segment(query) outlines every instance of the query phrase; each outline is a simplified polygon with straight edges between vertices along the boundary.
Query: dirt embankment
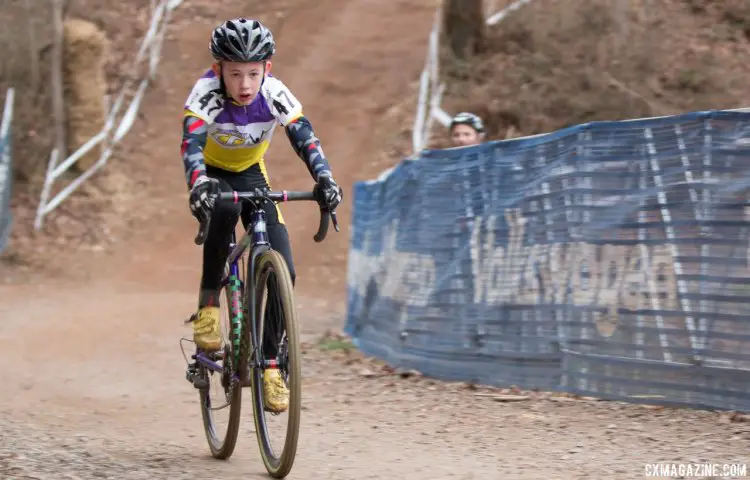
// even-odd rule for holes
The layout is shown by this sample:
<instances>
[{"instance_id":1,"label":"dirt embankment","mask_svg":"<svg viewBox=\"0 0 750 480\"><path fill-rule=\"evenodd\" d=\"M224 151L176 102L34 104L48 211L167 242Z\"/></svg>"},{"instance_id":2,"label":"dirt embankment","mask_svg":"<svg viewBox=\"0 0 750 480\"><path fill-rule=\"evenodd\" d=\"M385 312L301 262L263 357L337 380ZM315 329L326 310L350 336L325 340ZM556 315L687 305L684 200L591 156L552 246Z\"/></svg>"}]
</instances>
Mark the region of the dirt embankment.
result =
<instances>
[{"instance_id":1,"label":"dirt embankment","mask_svg":"<svg viewBox=\"0 0 750 480\"><path fill-rule=\"evenodd\" d=\"M184 365L178 347L178 337L189 333L181 322L194 307L200 252L192 243L196 225L186 209L186 194L178 155L180 107L194 79L206 65L206 37L217 21L247 10L247 3L234 0L220 4L188 0L180 9L167 41L158 81L147 97L139 121L108 170L128 178L95 224L81 220L87 228L108 229L111 237L95 249L76 251L77 245L61 245L44 235L40 260L24 279L3 266L7 284L0 286L0 348L12 362L0 401L0 477L37 479L82 478L150 479L155 478L266 478L257 452L248 407L237 452L228 463L208 459L195 391L184 379ZM531 393L526 398L509 404L494 391L397 375L339 345L306 345L303 423L298 459L290 478L368 479L466 479L505 476L518 479L643 478L644 462L669 461L736 462L746 458L750 424L712 413L654 409ZM389 158L382 148L411 114L413 92L422 65L434 4L427 1L324 0L312 4L290 1L253 4L254 11L278 31L279 53L274 69L302 101L347 192L353 181L377 175ZM341 211L342 233L331 233L329 244L315 245L310 238L317 220L315 210L294 205L284 210L291 230L300 280L296 293L306 339L313 339L342 322L349 204ZM268 159L273 182L288 189L310 186L306 171L280 135ZM88 213L72 202L54 218L74 224Z\"/></svg>"},{"instance_id":2,"label":"dirt embankment","mask_svg":"<svg viewBox=\"0 0 750 480\"><path fill-rule=\"evenodd\" d=\"M458 63L445 53L443 60L448 86L443 107L449 112L473 110L486 119L490 140L541 133L595 120L617 120L684 113L691 111L746 107L750 98L750 83L747 78L750 55L750 3L742 0L675 0L614 2L609 0L546 0L531 2L512 13L496 26L490 27L484 51L467 63ZM447 137L436 136L436 146L447 145Z\"/></svg>"}]
</instances>

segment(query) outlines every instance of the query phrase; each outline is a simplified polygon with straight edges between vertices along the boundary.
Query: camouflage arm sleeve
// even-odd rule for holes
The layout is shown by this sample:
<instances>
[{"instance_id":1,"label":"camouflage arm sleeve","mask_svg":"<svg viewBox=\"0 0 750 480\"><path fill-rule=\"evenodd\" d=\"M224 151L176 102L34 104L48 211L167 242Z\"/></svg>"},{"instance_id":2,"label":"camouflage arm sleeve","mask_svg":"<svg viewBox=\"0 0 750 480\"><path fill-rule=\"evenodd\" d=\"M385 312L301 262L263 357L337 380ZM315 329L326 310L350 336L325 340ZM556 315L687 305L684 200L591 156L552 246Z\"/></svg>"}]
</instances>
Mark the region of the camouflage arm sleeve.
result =
<instances>
[{"instance_id":1,"label":"camouflage arm sleeve","mask_svg":"<svg viewBox=\"0 0 750 480\"><path fill-rule=\"evenodd\" d=\"M296 153L305 163L311 175L316 182L323 173L330 176L331 172L329 164L324 154L319 140L315 135L313 131L312 126L306 117L301 116L287 125L285 129L290 142Z\"/></svg>"},{"instance_id":2,"label":"camouflage arm sleeve","mask_svg":"<svg viewBox=\"0 0 750 480\"><path fill-rule=\"evenodd\" d=\"M183 126L183 133L181 150L188 188L191 188L196 179L202 174L206 172L203 155L203 148L205 147L207 139L207 126L204 120L188 114L184 119Z\"/></svg>"}]
</instances>

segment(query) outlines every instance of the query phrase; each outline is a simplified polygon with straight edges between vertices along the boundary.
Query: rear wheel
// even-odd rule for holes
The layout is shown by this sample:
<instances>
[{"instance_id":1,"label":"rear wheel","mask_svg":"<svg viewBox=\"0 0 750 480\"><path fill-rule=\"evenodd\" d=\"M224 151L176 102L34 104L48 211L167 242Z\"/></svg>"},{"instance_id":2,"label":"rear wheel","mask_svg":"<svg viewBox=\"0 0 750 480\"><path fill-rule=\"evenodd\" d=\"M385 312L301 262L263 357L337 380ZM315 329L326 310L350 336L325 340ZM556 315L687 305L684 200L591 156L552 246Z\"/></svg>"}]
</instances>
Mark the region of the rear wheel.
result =
<instances>
[{"instance_id":1,"label":"rear wheel","mask_svg":"<svg viewBox=\"0 0 750 480\"><path fill-rule=\"evenodd\" d=\"M212 456L218 459L228 459L232 454L236 444L240 421L242 388L238 381L235 367L238 356L239 337L243 314L241 296L242 279L230 275L228 284L222 288L224 295L219 294L219 298L225 297L224 303L220 301L221 321L221 330L224 341L224 350L207 356L223 367L223 372L214 372L199 363L198 374L208 388L199 390L201 410L206 436ZM224 421L219 418L227 417Z\"/></svg>"},{"instance_id":2,"label":"rear wheel","mask_svg":"<svg viewBox=\"0 0 750 480\"><path fill-rule=\"evenodd\" d=\"M287 418L286 427L282 429L283 439L278 443L274 441L269 433L269 428L278 426L278 416L266 411L264 405L263 367L252 370L252 400L256 431L260 452L267 471L273 478L285 478L289 473L294 463L297 447L299 432L301 405L301 355L299 341L299 334L293 295L293 287L288 268L282 256L274 250L268 250L259 256L256 263L255 286L256 323L261 343L269 335L274 336L274 343L278 345L277 366L289 390L289 404L286 413ZM267 323L263 321L267 316L272 320Z\"/></svg>"}]
</instances>

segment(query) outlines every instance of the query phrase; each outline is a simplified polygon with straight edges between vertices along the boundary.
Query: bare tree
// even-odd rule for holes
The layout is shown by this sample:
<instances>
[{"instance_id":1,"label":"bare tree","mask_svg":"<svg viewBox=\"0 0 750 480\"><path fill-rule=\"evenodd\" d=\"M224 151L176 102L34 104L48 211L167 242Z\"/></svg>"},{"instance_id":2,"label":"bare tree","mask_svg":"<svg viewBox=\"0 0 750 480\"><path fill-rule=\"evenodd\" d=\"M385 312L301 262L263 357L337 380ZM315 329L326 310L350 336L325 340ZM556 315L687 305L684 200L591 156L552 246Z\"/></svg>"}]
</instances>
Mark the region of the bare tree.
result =
<instances>
[{"instance_id":1,"label":"bare tree","mask_svg":"<svg viewBox=\"0 0 750 480\"><path fill-rule=\"evenodd\" d=\"M443 13L443 31L453 54L460 59L467 59L479 51L482 47L484 41L485 19L483 4L483 0L444 0Z\"/></svg>"}]
</instances>

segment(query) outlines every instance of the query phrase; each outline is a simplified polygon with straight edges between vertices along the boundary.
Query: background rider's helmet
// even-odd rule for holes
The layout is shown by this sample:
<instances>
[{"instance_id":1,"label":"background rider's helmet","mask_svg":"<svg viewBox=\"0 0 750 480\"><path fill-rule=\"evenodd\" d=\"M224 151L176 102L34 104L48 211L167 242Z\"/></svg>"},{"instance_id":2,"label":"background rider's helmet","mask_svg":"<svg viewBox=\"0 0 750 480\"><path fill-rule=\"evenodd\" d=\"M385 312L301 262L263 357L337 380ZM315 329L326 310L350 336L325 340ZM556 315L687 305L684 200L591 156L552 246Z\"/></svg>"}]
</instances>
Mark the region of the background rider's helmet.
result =
<instances>
[{"instance_id":1,"label":"background rider's helmet","mask_svg":"<svg viewBox=\"0 0 750 480\"><path fill-rule=\"evenodd\" d=\"M461 112L454 116L451 121L450 126L451 131L455 125L462 124L468 125L479 133L484 133L484 127L482 119L478 115L468 112Z\"/></svg>"},{"instance_id":2,"label":"background rider's helmet","mask_svg":"<svg viewBox=\"0 0 750 480\"><path fill-rule=\"evenodd\" d=\"M211 54L216 61L245 62L258 62L270 59L275 52L275 43L271 31L257 20L242 18L236 18L224 22L213 30L210 45Z\"/></svg>"}]
</instances>

